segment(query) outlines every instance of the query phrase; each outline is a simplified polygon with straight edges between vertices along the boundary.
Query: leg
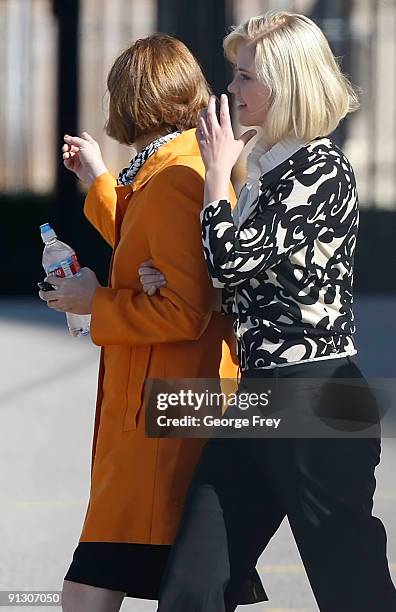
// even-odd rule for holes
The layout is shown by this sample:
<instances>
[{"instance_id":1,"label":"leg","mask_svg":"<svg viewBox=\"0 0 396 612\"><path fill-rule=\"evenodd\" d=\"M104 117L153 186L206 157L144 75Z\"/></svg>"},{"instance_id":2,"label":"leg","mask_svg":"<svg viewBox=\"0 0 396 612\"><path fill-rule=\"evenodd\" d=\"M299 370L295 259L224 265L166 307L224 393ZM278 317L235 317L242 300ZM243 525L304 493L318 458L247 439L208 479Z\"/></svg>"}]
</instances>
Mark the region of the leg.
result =
<instances>
[{"instance_id":1,"label":"leg","mask_svg":"<svg viewBox=\"0 0 396 612\"><path fill-rule=\"evenodd\" d=\"M205 449L190 488L181 524L161 589L158 612L232 612L239 603L242 586L254 568L261 550L277 529L284 516L284 512L271 488L249 463L243 448L250 440L212 440Z\"/></svg>"},{"instance_id":2,"label":"leg","mask_svg":"<svg viewBox=\"0 0 396 612\"><path fill-rule=\"evenodd\" d=\"M372 515L372 501L375 488L374 468L379 461L380 441L375 439L337 439L315 440L294 440L295 473L285 485L289 487L288 499L286 503L289 521L321 612L371 612L379 608L383 612L393 612L396 608L396 592L391 580L386 555L386 533L381 521Z\"/></svg>"},{"instance_id":3,"label":"leg","mask_svg":"<svg viewBox=\"0 0 396 612\"><path fill-rule=\"evenodd\" d=\"M63 585L62 598L62 608L63 612L119 612L121 605L125 594L121 592L92 586L65 580Z\"/></svg>"},{"instance_id":4,"label":"leg","mask_svg":"<svg viewBox=\"0 0 396 612\"><path fill-rule=\"evenodd\" d=\"M278 439L268 440L266 462L260 465L277 471L276 480L293 533L321 612L372 612L379 609L383 612L396 611L396 592L390 576L386 554L386 535L382 523L372 515L373 499L375 488L375 468L380 460L379 417L375 398L357 366L349 359L311 363L282 372L282 377L289 380L279 380L278 390L280 403L313 422L319 418L332 425L332 437L320 439L310 438ZM345 432L363 432L362 421L375 425L370 430L372 437L342 437ZM257 454L256 465L261 457L261 449L252 445L251 450ZM352 383L342 379L356 379Z\"/></svg>"}]
</instances>

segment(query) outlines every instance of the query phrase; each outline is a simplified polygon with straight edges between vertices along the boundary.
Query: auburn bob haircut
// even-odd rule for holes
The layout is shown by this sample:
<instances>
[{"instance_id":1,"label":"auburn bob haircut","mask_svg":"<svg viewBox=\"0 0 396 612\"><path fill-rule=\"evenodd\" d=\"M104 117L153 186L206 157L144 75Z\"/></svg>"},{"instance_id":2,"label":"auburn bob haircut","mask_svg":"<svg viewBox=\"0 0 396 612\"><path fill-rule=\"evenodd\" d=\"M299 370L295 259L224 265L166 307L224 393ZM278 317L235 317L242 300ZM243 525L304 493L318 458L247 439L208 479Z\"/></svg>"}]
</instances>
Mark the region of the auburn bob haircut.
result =
<instances>
[{"instance_id":1,"label":"auburn bob haircut","mask_svg":"<svg viewBox=\"0 0 396 612\"><path fill-rule=\"evenodd\" d=\"M137 41L123 52L115 61L108 75L107 85L110 96L109 103L109 115L106 127L107 134L122 144L132 145L138 137L157 131L171 132L177 129L181 131L196 127L200 111L207 106L211 91L208 84L196 59L182 42L168 35L158 33Z\"/></svg>"},{"instance_id":2,"label":"auburn bob haircut","mask_svg":"<svg viewBox=\"0 0 396 612\"><path fill-rule=\"evenodd\" d=\"M293 136L305 142L331 134L347 114L359 109L359 100L348 79L342 72L322 31L312 20L302 15L279 11L251 18L231 31L224 40L224 50L229 61L235 64L238 47L242 42L255 46L255 67L257 78L270 89L270 107L265 126L266 139L269 144L274 144L286 137Z\"/></svg>"}]
</instances>

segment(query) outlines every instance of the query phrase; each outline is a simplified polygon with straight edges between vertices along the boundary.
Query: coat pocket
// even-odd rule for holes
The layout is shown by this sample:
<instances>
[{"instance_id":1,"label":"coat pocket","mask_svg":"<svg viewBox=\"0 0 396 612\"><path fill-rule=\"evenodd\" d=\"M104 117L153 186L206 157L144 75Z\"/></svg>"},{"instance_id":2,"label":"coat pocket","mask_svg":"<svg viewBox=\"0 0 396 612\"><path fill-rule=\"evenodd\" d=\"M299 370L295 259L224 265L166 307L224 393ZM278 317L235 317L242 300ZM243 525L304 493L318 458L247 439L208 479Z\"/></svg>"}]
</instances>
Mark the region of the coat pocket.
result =
<instances>
[{"instance_id":1,"label":"coat pocket","mask_svg":"<svg viewBox=\"0 0 396 612\"><path fill-rule=\"evenodd\" d=\"M127 390L127 404L124 417L123 427L123 431L130 431L137 429L137 418L139 413L143 406L144 400L144 387L147 374L149 369L151 352L152 348L151 345L144 345L140 346L133 346L131 349L131 354L128 385Z\"/></svg>"}]
</instances>

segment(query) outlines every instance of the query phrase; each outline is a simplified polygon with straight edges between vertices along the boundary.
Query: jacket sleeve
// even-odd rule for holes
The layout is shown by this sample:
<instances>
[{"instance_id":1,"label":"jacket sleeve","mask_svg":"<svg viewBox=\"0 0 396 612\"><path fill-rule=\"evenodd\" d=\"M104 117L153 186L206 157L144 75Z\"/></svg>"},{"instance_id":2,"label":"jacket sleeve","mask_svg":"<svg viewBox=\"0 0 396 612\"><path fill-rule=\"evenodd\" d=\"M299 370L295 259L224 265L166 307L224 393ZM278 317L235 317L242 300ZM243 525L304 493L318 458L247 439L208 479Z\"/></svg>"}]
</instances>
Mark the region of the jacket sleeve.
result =
<instances>
[{"instance_id":1,"label":"jacket sleeve","mask_svg":"<svg viewBox=\"0 0 396 612\"><path fill-rule=\"evenodd\" d=\"M206 205L201 215L204 251L210 275L215 287L232 287L242 283L268 268L275 266L285 259L293 252L304 247L308 242L323 234L330 233L347 211L343 210L342 194L346 187L345 173L333 161L329 160L314 167L305 168L294 176L282 179L270 200L265 190L261 195L258 204L260 211L252 220L247 222L239 230L234 224L229 202L225 200L214 201Z\"/></svg>"},{"instance_id":2,"label":"jacket sleeve","mask_svg":"<svg viewBox=\"0 0 396 612\"><path fill-rule=\"evenodd\" d=\"M147 185L143 230L149 238L150 255L154 266L163 272L168 284L151 297L140 291L130 289L100 288L96 290L93 301L92 322L92 340L99 345L146 344L192 340L200 337L210 321L214 299L214 291L206 267L202 247L199 215L202 207L204 180L198 173L186 166L171 166L158 173Z\"/></svg>"},{"instance_id":3,"label":"jacket sleeve","mask_svg":"<svg viewBox=\"0 0 396 612\"><path fill-rule=\"evenodd\" d=\"M115 220L116 198L116 179L109 173L105 173L96 178L89 190L86 197L84 207L84 214L92 224L95 227L110 246L114 247Z\"/></svg>"}]
</instances>

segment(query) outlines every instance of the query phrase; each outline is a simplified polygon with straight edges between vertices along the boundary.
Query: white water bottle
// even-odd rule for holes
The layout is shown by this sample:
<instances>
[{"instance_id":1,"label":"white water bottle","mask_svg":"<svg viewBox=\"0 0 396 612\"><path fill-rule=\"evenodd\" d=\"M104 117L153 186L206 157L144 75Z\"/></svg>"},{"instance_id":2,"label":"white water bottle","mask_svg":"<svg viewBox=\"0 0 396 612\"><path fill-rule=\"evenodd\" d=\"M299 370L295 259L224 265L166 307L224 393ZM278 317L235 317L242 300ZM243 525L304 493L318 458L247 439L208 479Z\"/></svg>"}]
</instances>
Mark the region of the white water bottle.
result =
<instances>
[{"instance_id":1,"label":"white water bottle","mask_svg":"<svg viewBox=\"0 0 396 612\"><path fill-rule=\"evenodd\" d=\"M70 246L58 240L56 234L49 224L46 223L40 226L41 237L45 245L43 250L42 263L45 272L47 276L70 277L80 272L80 266L74 251ZM74 337L87 336L90 330L90 315L81 315L70 313L65 313L70 334Z\"/></svg>"}]
</instances>

